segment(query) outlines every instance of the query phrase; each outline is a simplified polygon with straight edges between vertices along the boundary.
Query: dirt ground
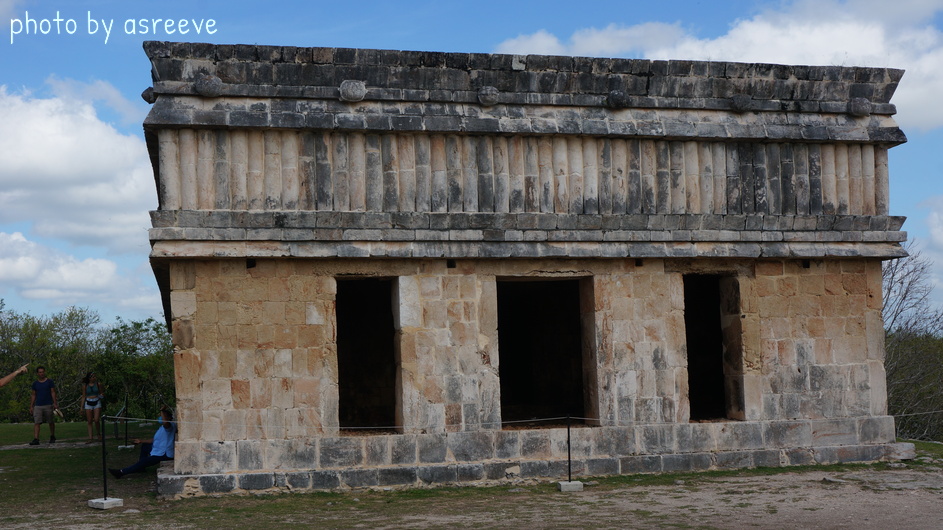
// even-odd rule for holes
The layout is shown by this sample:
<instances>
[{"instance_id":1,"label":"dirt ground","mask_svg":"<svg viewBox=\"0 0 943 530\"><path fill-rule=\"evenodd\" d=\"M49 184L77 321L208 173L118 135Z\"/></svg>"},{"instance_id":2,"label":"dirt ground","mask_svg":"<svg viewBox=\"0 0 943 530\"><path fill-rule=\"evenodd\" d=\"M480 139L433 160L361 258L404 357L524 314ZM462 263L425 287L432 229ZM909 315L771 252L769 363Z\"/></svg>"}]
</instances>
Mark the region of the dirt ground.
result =
<instances>
[{"instance_id":1,"label":"dirt ground","mask_svg":"<svg viewBox=\"0 0 943 530\"><path fill-rule=\"evenodd\" d=\"M811 471L773 475L680 480L669 486L586 486L583 492L542 495L539 500L528 494L527 488L510 488L506 497L491 499L487 506L470 506L463 514L435 510L431 513L419 513L388 526L381 518L367 518L358 526L372 528L426 527L533 528L710 528L731 529L748 528L887 529L891 528L928 529L943 528L943 470L898 468L880 471L869 470L838 473Z\"/></svg>"},{"instance_id":2,"label":"dirt ground","mask_svg":"<svg viewBox=\"0 0 943 530\"><path fill-rule=\"evenodd\" d=\"M591 488L582 494L585 499L599 506L600 510L626 514L628 526L730 528L815 528L820 529L863 528L943 528L943 471L911 470L905 468L880 471L858 471L838 474L813 471L765 476L733 477L689 484L682 481L672 487L646 488L644 492L625 490L594 492Z\"/></svg>"}]
</instances>

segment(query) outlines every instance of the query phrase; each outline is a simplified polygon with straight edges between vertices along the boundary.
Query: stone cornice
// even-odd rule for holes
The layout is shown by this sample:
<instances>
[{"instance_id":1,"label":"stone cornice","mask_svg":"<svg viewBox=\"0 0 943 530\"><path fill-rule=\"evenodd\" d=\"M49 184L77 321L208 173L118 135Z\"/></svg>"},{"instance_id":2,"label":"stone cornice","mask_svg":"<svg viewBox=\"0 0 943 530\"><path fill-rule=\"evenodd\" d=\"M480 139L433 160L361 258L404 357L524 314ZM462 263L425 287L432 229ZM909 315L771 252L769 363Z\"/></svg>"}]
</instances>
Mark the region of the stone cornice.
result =
<instances>
[{"instance_id":1,"label":"stone cornice","mask_svg":"<svg viewBox=\"0 0 943 530\"><path fill-rule=\"evenodd\" d=\"M185 43L147 42L143 45L152 63L153 85L146 97L157 104L144 125L150 129L167 126L306 128L348 130L598 135L683 138L694 137L796 139L812 141L848 141L896 144L907 140L892 121L872 120L896 113L890 100L904 71L884 68L799 66L695 61L660 61L526 55L505 55ZM724 117L675 122L665 112L671 111L710 111ZM660 111L656 119L628 119L618 112L627 109ZM784 118L763 115L807 115L803 123L786 123ZM544 107L537 118L528 114L528 109ZM846 124L834 125L834 116L846 116ZM712 126L706 131L694 128L699 121ZM574 112L593 116L568 119Z\"/></svg>"}]
</instances>

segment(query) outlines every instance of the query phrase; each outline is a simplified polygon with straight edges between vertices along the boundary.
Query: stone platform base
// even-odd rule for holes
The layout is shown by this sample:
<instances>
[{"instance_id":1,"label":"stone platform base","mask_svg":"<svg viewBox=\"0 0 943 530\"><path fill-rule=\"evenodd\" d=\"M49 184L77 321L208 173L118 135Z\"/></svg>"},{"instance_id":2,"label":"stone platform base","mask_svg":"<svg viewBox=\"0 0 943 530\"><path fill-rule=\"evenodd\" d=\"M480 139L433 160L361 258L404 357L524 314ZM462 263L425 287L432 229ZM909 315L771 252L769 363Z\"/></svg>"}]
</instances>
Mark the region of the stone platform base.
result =
<instances>
[{"instance_id":1,"label":"stone platform base","mask_svg":"<svg viewBox=\"0 0 943 530\"><path fill-rule=\"evenodd\" d=\"M117 498L99 498L97 499L92 499L88 501L88 506L92 508L104 510L123 506L123 499Z\"/></svg>"},{"instance_id":2,"label":"stone platform base","mask_svg":"<svg viewBox=\"0 0 943 530\"><path fill-rule=\"evenodd\" d=\"M411 466L405 466L189 475L176 475L173 470L173 462L164 462L158 470L158 495L171 499L208 495L295 492L365 488L391 488L430 487L472 483L493 484L559 480L567 477L567 460L548 460L530 461L514 460ZM572 460L572 474L584 477L625 474L684 472L759 467L779 467L822 464L859 463L894 460L907 453L900 443L872 445L834 446L807 448L626 456L617 458L601 458Z\"/></svg>"}]
</instances>

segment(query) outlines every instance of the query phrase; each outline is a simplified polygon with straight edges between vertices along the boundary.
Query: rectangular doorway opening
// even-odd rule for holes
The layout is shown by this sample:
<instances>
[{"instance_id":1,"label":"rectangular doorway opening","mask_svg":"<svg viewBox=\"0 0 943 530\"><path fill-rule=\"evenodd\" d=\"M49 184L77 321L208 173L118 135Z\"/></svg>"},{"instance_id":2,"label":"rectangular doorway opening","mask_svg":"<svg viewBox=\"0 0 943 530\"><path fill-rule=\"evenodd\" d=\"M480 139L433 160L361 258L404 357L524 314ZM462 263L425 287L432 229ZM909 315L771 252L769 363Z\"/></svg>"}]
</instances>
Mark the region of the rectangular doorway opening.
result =
<instances>
[{"instance_id":1,"label":"rectangular doorway opening","mask_svg":"<svg viewBox=\"0 0 943 530\"><path fill-rule=\"evenodd\" d=\"M684 289L684 316L687 348L689 401L691 421L732 420L744 420L743 385L743 363L742 359L739 284L735 277L724 275L688 274L683 277Z\"/></svg>"},{"instance_id":2,"label":"rectangular doorway opening","mask_svg":"<svg viewBox=\"0 0 943 530\"><path fill-rule=\"evenodd\" d=\"M590 339L594 336L593 327L592 283L590 279L538 280L507 279L497 281L499 364L502 424L504 429L556 426L564 425L568 415L573 423L589 423L584 418L595 413L591 397L595 372L591 361L593 357Z\"/></svg>"},{"instance_id":3,"label":"rectangular doorway opening","mask_svg":"<svg viewBox=\"0 0 943 530\"><path fill-rule=\"evenodd\" d=\"M339 427L347 434L377 432L395 432L396 382L397 364L395 350L395 335L393 311L393 279L358 278L358 279L337 279L336 307L339 410Z\"/></svg>"}]
</instances>

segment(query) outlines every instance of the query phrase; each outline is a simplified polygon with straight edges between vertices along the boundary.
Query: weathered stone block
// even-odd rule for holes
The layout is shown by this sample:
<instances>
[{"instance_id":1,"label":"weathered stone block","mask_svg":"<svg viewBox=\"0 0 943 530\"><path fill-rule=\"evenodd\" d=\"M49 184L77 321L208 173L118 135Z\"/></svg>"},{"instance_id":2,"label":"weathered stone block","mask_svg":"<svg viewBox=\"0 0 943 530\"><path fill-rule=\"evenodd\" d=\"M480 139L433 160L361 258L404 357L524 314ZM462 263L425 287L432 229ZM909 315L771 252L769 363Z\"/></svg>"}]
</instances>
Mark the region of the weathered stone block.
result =
<instances>
[{"instance_id":1,"label":"weathered stone block","mask_svg":"<svg viewBox=\"0 0 943 530\"><path fill-rule=\"evenodd\" d=\"M417 480L417 469L413 467L397 467L395 468L387 468L378 470L378 481L380 486L414 484Z\"/></svg>"},{"instance_id":2,"label":"weathered stone block","mask_svg":"<svg viewBox=\"0 0 943 530\"><path fill-rule=\"evenodd\" d=\"M176 496L184 493L186 483L190 478L186 476L177 476L167 473L169 474L159 474L157 482L157 492L160 497L172 498Z\"/></svg>"},{"instance_id":3,"label":"weathered stone block","mask_svg":"<svg viewBox=\"0 0 943 530\"><path fill-rule=\"evenodd\" d=\"M781 452L777 450L761 450L753 452L754 467L779 467L783 465L782 456Z\"/></svg>"},{"instance_id":4,"label":"weathered stone block","mask_svg":"<svg viewBox=\"0 0 943 530\"><path fill-rule=\"evenodd\" d=\"M812 434L812 441L815 446L853 445L858 443L857 428L857 420L849 418L837 418L839 419L819 420L814 420L811 422Z\"/></svg>"},{"instance_id":5,"label":"weathered stone block","mask_svg":"<svg viewBox=\"0 0 943 530\"><path fill-rule=\"evenodd\" d=\"M547 458L551 456L551 444L550 433L546 430L537 430L533 431L524 431L520 432L520 456L527 458Z\"/></svg>"},{"instance_id":6,"label":"weathered stone block","mask_svg":"<svg viewBox=\"0 0 943 530\"><path fill-rule=\"evenodd\" d=\"M417 436L419 461L423 463L440 463L445 461L448 448L446 434L442 433L440 434L425 434Z\"/></svg>"},{"instance_id":7,"label":"weathered stone block","mask_svg":"<svg viewBox=\"0 0 943 530\"><path fill-rule=\"evenodd\" d=\"M588 475L612 475L619 474L620 462L618 458L591 458L585 460L585 473Z\"/></svg>"},{"instance_id":8,"label":"weathered stone block","mask_svg":"<svg viewBox=\"0 0 943 530\"><path fill-rule=\"evenodd\" d=\"M706 453L692 453L688 454L668 454L662 455L662 463L663 471L668 472L680 472L704 470L709 469L713 464L711 455Z\"/></svg>"},{"instance_id":9,"label":"weathered stone block","mask_svg":"<svg viewBox=\"0 0 943 530\"><path fill-rule=\"evenodd\" d=\"M275 485L274 474L270 473L251 473L247 474L242 474L238 475L238 488L246 490L263 490L272 488Z\"/></svg>"},{"instance_id":10,"label":"weathered stone block","mask_svg":"<svg viewBox=\"0 0 943 530\"><path fill-rule=\"evenodd\" d=\"M364 461L363 448L363 438L341 438L325 438L321 439L320 448L320 463L322 467L347 467L360 465Z\"/></svg>"},{"instance_id":11,"label":"weathered stone block","mask_svg":"<svg viewBox=\"0 0 943 530\"><path fill-rule=\"evenodd\" d=\"M546 461L526 461L520 463L520 478L526 478L545 477L550 476L550 463Z\"/></svg>"},{"instance_id":12,"label":"weathered stone block","mask_svg":"<svg viewBox=\"0 0 943 530\"><path fill-rule=\"evenodd\" d=\"M222 493L227 493L232 491L236 486L236 475L203 475L199 477L199 482L201 491L207 494Z\"/></svg>"},{"instance_id":13,"label":"weathered stone block","mask_svg":"<svg viewBox=\"0 0 943 530\"><path fill-rule=\"evenodd\" d=\"M507 469L514 466L506 462L487 462L483 464L484 478L488 480L500 480L510 478L507 473Z\"/></svg>"},{"instance_id":14,"label":"weathered stone block","mask_svg":"<svg viewBox=\"0 0 943 530\"><path fill-rule=\"evenodd\" d=\"M391 463L390 447L390 437L386 436L376 436L365 439L365 459L364 463L369 466L388 465Z\"/></svg>"},{"instance_id":15,"label":"weathered stone block","mask_svg":"<svg viewBox=\"0 0 943 530\"><path fill-rule=\"evenodd\" d=\"M698 423L682 424L677 427L677 443L680 451L689 452L696 452L709 451L714 449L716 444L714 437L714 424Z\"/></svg>"},{"instance_id":16,"label":"weathered stone block","mask_svg":"<svg viewBox=\"0 0 943 530\"><path fill-rule=\"evenodd\" d=\"M896 433L894 423L894 418L890 416L866 418L860 420L858 434L858 442L863 444L882 443L889 443L895 441Z\"/></svg>"},{"instance_id":17,"label":"weathered stone block","mask_svg":"<svg viewBox=\"0 0 943 530\"><path fill-rule=\"evenodd\" d=\"M646 425L636 428L639 442L639 451L643 453L651 453L655 454L672 452L676 448L675 434L675 426L666 424L656 425Z\"/></svg>"},{"instance_id":18,"label":"weathered stone block","mask_svg":"<svg viewBox=\"0 0 943 530\"><path fill-rule=\"evenodd\" d=\"M359 488L379 485L378 469L348 469L337 472L341 483L350 488Z\"/></svg>"},{"instance_id":19,"label":"weathered stone block","mask_svg":"<svg viewBox=\"0 0 943 530\"><path fill-rule=\"evenodd\" d=\"M519 443L519 431L497 431L494 433L495 447L495 458L504 459L520 458L521 454Z\"/></svg>"},{"instance_id":20,"label":"weathered stone block","mask_svg":"<svg viewBox=\"0 0 943 530\"><path fill-rule=\"evenodd\" d=\"M488 459L493 457L494 451L493 441L490 433L484 432L461 432L448 434L448 448L453 457L456 461L475 461Z\"/></svg>"},{"instance_id":21,"label":"weathered stone block","mask_svg":"<svg viewBox=\"0 0 943 530\"><path fill-rule=\"evenodd\" d=\"M752 451L726 451L724 452L719 452L715 454L716 467L720 469L735 469L752 467L754 463Z\"/></svg>"},{"instance_id":22,"label":"weathered stone block","mask_svg":"<svg viewBox=\"0 0 943 530\"><path fill-rule=\"evenodd\" d=\"M288 473L275 473L275 487L287 487L293 490L306 490L311 489L311 485L312 481L310 472L292 472Z\"/></svg>"},{"instance_id":23,"label":"weathered stone block","mask_svg":"<svg viewBox=\"0 0 943 530\"><path fill-rule=\"evenodd\" d=\"M442 465L440 466L423 466L416 468L416 474L418 479L424 483L429 484L443 484L457 482L457 472L454 465Z\"/></svg>"},{"instance_id":24,"label":"weathered stone block","mask_svg":"<svg viewBox=\"0 0 943 530\"><path fill-rule=\"evenodd\" d=\"M767 444L770 447L782 448L811 446L812 438L811 426L808 422L802 421L774 421L767 424L764 436Z\"/></svg>"},{"instance_id":25,"label":"weathered stone block","mask_svg":"<svg viewBox=\"0 0 943 530\"><path fill-rule=\"evenodd\" d=\"M262 441L256 440L240 440L236 442L239 470L257 470L265 467L262 457Z\"/></svg>"},{"instance_id":26,"label":"weathered stone block","mask_svg":"<svg viewBox=\"0 0 943 530\"><path fill-rule=\"evenodd\" d=\"M232 471L238 469L237 464L237 457L236 442L232 441L222 441L220 442L211 442L202 444L202 459L201 472L206 473L219 473Z\"/></svg>"},{"instance_id":27,"label":"weathered stone block","mask_svg":"<svg viewBox=\"0 0 943 530\"><path fill-rule=\"evenodd\" d=\"M417 443L415 435L400 435L392 437L391 457L390 458L392 464L414 464L417 460Z\"/></svg>"},{"instance_id":28,"label":"weathered stone block","mask_svg":"<svg viewBox=\"0 0 943 530\"><path fill-rule=\"evenodd\" d=\"M785 459L788 465L810 465L816 462L813 449L801 448L797 448L795 449L791 449L785 450Z\"/></svg>"},{"instance_id":29,"label":"weathered stone block","mask_svg":"<svg viewBox=\"0 0 943 530\"><path fill-rule=\"evenodd\" d=\"M889 460L912 460L916 457L915 446L911 443L891 443L884 446L886 447L885 458Z\"/></svg>"},{"instance_id":30,"label":"weathered stone block","mask_svg":"<svg viewBox=\"0 0 943 530\"><path fill-rule=\"evenodd\" d=\"M717 431L717 448L723 450L735 450L760 449L764 447L763 432L763 424L759 423L730 422L725 424Z\"/></svg>"},{"instance_id":31,"label":"weathered stone block","mask_svg":"<svg viewBox=\"0 0 943 530\"><path fill-rule=\"evenodd\" d=\"M334 471L313 471L310 473L311 479L311 489L334 489L340 486L340 477L338 472Z\"/></svg>"},{"instance_id":32,"label":"weathered stone block","mask_svg":"<svg viewBox=\"0 0 943 530\"><path fill-rule=\"evenodd\" d=\"M456 479L461 482L479 481L483 479L485 475L483 464L459 464L455 466L456 475Z\"/></svg>"},{"instance_id":33,"label":"weathered stone block","mask_svg":"<svg viewBox=\"0 0 943 530\"><path fill-rule=\"evenodd\" d=\"M620 459L620 474L655 473L663 471L662 462L662 457L659 455L641 455L639 456L628 456Z\"/></svg>"}]
</instances>

